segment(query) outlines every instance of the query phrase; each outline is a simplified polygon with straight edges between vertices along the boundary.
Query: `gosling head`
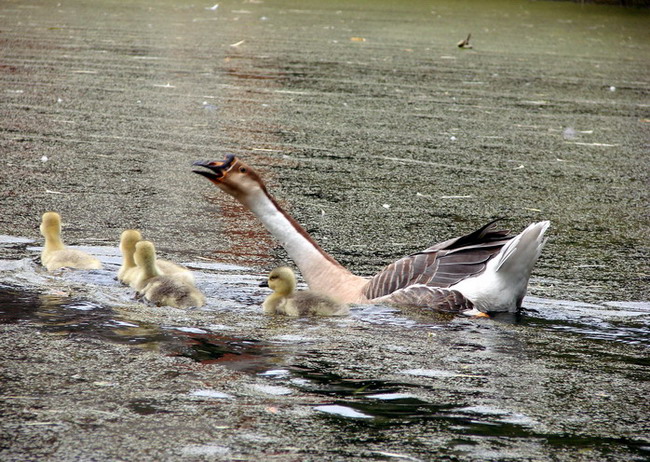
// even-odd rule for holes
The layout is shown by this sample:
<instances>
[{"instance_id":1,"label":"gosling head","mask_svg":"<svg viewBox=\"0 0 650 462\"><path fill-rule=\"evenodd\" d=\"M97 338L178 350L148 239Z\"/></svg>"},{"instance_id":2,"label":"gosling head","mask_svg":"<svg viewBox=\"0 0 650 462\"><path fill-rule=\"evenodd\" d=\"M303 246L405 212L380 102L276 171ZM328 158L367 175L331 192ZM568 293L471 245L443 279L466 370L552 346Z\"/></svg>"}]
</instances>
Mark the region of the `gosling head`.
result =
<instances>
[{"instance_id":1,"label":"gosling head","mask_svg":"<svg viewBox=\"0 0 650 462\"><path fill-rule=\"evenodd\" d=\"M123 231L120 238L120 250L123 255L131 255L135 252L135 248L137 243L143 239L140 232L132 229Z\"/></svg>"},{"instance_id":2,"label":"gosling head","mask_svg":"<svg viewBox=\"0 0 650 462\"><path fill-rule=\"evenodd\" d=\"M231 195L240 201L245 202L246 198L253 193L260 190L266 191L263 181L257 172L248 165L233 155L228 155L225 160L215 161L197 161L192 165L204 167L210 171L194 170L194 172L207 178L225 192Z\"/></svg>"},{"instance_id":3,"label":"gosling head","mask_svg":"<svg viewBox=\"0 0 650 462\"><path fill-rule=\"evenodd\" d=\"M136 264L140 267L148 267L154 265L156 259L156 255L155 248L152 242L148 241L140 241L135 244L135 248L134 259Z\"/></svg>"},{"instance_id":4,"label":"gosling head","mask_svg":"<svg viewBox=\"0 0 650 462\"><path fill-rule=\"evenodd\" d=\"M283 295L289 295L294 292L296 285L296 280L295 275L292 269L288 267L278 267L271 271L268 277L268 287L278 294Z\"/></svg>"},{"instance_id":5,"label":"gosling head","mask_svg":"<svg viewBox=\"0 0 650 462\"><path fill-rule=\"evenodd\" d=\"M40 229L41 234L45 237L54 234L59 235L61 232L61 218L59 214L55 212L47 212L43 214Z\"/></svg>"}]
</instances>

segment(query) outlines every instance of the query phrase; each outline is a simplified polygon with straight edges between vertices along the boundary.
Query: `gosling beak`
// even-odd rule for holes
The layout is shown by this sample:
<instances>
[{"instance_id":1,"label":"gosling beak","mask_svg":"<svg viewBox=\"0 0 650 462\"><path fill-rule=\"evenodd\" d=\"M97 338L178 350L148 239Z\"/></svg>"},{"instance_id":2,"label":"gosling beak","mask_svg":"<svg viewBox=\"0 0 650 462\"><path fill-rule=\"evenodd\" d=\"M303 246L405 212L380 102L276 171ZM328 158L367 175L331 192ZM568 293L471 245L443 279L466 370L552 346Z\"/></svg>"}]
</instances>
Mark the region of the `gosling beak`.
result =
<instances>
[{"instance_id":1,"label":"gosling beak","mask_svg":"<svg viewBox=\"0 0 650 462\"><path fill-rule=\"evenodd\" d=\"M216 161L195 161L192 165L206 168L211 171L199 170L193 170L193 172L203 176L214 182L217 182L223 178L231 167L235 160L235 155L229 154L224 160Z\"/></svg>"},{"instance_id":2,"label":"gosling beak","mask_svg":"<svg viewBox=\"0 0 650 462\"><path fill-rule=\"evenodd\" d=\"M268 280L269 279L266 279L260 283L259 286L260 287L267 287L267 288L269 287Z\"/></svg>"}]
</instances>

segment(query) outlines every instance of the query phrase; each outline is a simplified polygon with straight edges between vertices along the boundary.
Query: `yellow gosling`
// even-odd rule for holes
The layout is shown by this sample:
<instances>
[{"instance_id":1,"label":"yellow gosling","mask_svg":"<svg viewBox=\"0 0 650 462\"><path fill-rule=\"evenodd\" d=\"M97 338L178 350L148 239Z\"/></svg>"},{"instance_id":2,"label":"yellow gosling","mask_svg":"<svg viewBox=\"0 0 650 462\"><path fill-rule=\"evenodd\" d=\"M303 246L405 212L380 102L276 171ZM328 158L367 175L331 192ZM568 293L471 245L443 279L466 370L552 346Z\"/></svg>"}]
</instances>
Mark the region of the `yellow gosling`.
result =
<instances>
[{"instance_id":1,"label":"yellow gosling","mask_svg":"<svg viewBox=\"0 0 650 462\"><path fill-rule=\"evenodd\" d=\"M120 239L120 243L119 247L122 255L122 264L118 271L118 280L125 284L129 284L134 278L138 270L134 257L135 247L138 242L142 240L141 234L139 231L130 229L122 232Z\"/></svg>"},{"instance_id":2,"label":"yellow gosling","mask_svg":"<svg viewBox=\"0 0 650 462\"><path fill-rule=\"evenodd\" d=\"M311 291L303 291L295 292L296 284L296 280L295 275L292 269L287 267L279 267L270 272L268 279L268 285L274 292L266 298L263 304L263 309L264 313L269 315L276 314L282 314L294 317L310 315L329 316L341 316L346 315L350 312L348 306L337 302L328 296Z\"/></svg>"},{"instance_id":3,"label":"yellow gosling","mask_svg":"<svg viewBox=\"0 0 650 462\"><path fill-rule=\"evenodd\" d=\"M42 221L40 227L40 231L45 239L44 246L41 255L41 261L48 271L53 271L63 267L83 269L100 269L102 266L99 260L85 252L75 249L66 248L61 238L61 218L59 214L55 212L45 212L42 217Z\"/></svg>"},{"instance_id":4,"label":"yellow gosling","mask_svg":"<svg viewBox=\"0 0 650 462\"><path fill-rule=\"evenodd\" d=\"M148 281L144 288L139 292L146 300L159 306L172 306L178 308L199 307L205 305L205 297L200 290L193 285L185 281L177 279L172 276L156 276Z\"/></svg>"},{"instance_id":5,"label":"yellow gosling","mask_svg":"<svg viewBox=\"0 0 650 462\"><path fill-rule=\"evenodd\" d=\"M122 254L122 264L118 272L118 280L125 284L133 286L133 282L141 278L140 270L137 266L134 259L135 248L137 243L142 240L142 234L137 230L130 229L122 232L120 240L120 250ZM194 284L194 278L191 272L183 266L161 259L156 259L156 267L162 275L172 275L189 283Z\"/></svg>"},{"instance_id":6,"label":"yellow gosling","mask_svg":"<svg viewBox=\"0 0 650 462\"><path fill-rule=\"evenodd\" d=\"M192 306L202 306L205 302L205 297L195 286L184 278L182 273L176 273L165 275L161 272L156 263L156 255L153 243L146 241L138 241L135 246L134 260L139 271L131 285L148 301L159 306L163 305L184 308Z\"/></svg>"}]
</instances>

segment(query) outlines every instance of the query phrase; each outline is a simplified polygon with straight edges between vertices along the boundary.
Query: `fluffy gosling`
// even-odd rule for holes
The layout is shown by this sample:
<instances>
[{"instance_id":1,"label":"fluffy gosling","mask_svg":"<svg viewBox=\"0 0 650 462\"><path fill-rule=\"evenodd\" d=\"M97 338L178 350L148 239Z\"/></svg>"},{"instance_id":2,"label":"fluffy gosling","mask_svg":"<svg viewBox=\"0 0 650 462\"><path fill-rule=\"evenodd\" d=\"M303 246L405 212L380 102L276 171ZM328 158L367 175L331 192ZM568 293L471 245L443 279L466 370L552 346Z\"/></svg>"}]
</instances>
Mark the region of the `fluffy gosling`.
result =
<instances>
[{"instance_id":1,"label":"fluffy gosling","mask_svg":"<svg viewBox=\"0 0 650 462\"><path fill-rule=\"evenodd\" d=\"M271 271L267 281L268 285L274 292L266 298L263 304L263 310L265 314L282 314L294 317L310 315L331 316L341 316L346 315L350 312L348 306L337 302L328 296L311 291L303 291L295 292L296 284L296 280L295 275L292 269L287 267L278 267Z\"/></svg>"},{"instance_id":2,"label":"fluffy gosling","mask_svg":"<svg viewBox=\"0 0 650 462\"><path fill-rule=\"evenodd\" d=\"M83 269L100 269L102 266L99 260L85 252L75 249L66 248L61 238L61 218L59 214L55 212L45 212L42 217L42 221L40 225L40 231L45 239L45 243L41 255L41 261L48 271L53 271L57 269L65 267Z\"/></svg>"},{"instance_id":3,"label":"fluffy gosling","mask_svg":"<svg viewBox=\"0 0 650 462\"><path fill-rule=\"evenodd\" d=\"M141 271L136 264L134 258L135 249L138 242L142 240L141 232L131 229L122 232L120 239L120 250L122 254L122 263L117 276L119 281L138 289L133 284L135 280L140 280L142 277ZM162 275L172 275L189 283L194 284L194 278L191 272L186 268L169 261L160 259L156 259L156 266Z\"/></svg>"},{"instance_id":4,"label":"fluffy gosling","mask_svg":"<svg viewBox=\"0 0 650 462\"><path fill-rule=\"evenodd\" d=\"M160 306L164 305L180 308L185 308L193 306L202 306L205 302L205 297L195 286L184 278L181 273L163 275L156 264L155 246L150 241L140 241L135 244L134 260L139 270L137 277L134 282L137 293L150 302Z\"/></svg>"}]
</instances>

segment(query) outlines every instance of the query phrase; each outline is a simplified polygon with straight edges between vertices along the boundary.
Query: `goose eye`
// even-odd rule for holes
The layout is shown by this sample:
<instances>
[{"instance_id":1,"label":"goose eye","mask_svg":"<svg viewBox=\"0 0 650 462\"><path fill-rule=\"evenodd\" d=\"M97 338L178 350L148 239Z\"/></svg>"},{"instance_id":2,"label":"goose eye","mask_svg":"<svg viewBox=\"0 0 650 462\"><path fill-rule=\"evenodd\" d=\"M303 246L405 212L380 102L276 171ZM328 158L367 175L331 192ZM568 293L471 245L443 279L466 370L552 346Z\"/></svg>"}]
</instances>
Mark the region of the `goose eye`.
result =
<instances>
[{"instance_id":1,"label":"goose eye","mask_svg":"<svg viewBox=\"0 0 650 462\"><path fill-rule=\"evenodd\" d=\"M240 169L239 169L241 173L246 173L247 171L248 170L244 167L240 167Z\"/></svg>"}]
</instances>

